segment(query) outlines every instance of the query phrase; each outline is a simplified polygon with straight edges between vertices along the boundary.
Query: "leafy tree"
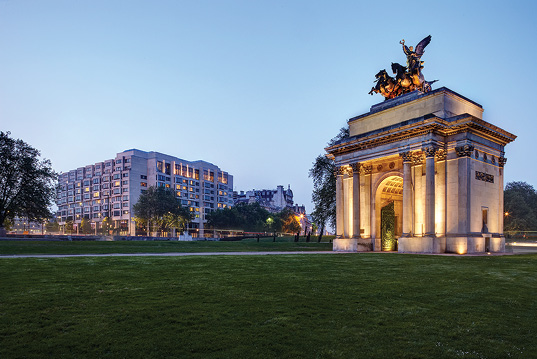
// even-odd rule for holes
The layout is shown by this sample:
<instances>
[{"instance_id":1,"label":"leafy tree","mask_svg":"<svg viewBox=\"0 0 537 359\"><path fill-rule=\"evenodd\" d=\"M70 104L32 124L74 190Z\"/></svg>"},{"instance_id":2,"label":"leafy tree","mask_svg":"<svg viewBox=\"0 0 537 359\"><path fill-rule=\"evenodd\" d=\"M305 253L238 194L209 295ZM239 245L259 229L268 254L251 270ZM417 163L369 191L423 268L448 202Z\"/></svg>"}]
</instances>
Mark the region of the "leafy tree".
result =
<instances>
[{"instance_id":1,"label":"leafy tree","mask_svg":"<svg viewBox=\"0 0 537 359\"><path fill-rule=\"evenodd\" d=\"M112 229L112 225L111 221L109 217L104 217L102 222L101 223L101 231L102 235L108 235Z\"/></svg>"},{"instance_id":2,"label":"leafy tree","mask_svg":"<svg viewBox=\"0 0 537 359\"><path fill-rule=\"evenodd\" d=\"M74 228L73 221L72 219L68 218L64 225L64 234L72 234Z\"/></svg>"},{"instance_id":3,"label":"leafy tree","mask_svg":"<svg viewBox=\"0 0 537 359\"><path fill-rule=\"evenodd\" d=\"M270 216L269 212L257 203L253 203L251 204L241 204L212 212L206 216L207 221L209 226L216 229L240 229L251 232L259 232L267 229L267 221ZM273 219L272 223L268 222L273 229L274 227L275 217L270 217Z\"/></svg>"},{"instance_id":4,"label":"leafy tree","mask_svg":"<svg viewBox=\"0 0 537 359\"><path fill-rule=\"evenodd\" d=\"M84 217L81 221L80 226L79 233L86 234L92 234L93 232L93 230L91 224L89 220L85 218Z\"/></svg>"},{"instance_id":5,"label":"leafy tree","mask_svg":"<svg viewBox=\"0 0 537 359\"><path fill-rule=\"evenodd\" d=\"M59 224L56 219L51 220L53 221L49 221L45 224L45 228L47 232L48 233L52 232L55 233L59 232Z\"/></svg>"},{"instance_id":6,"label":"leafy tree","mask_svg":"<svg viewBox=\"0 0 537 359\"><path fill-rule=\"evenodd\" d=\"M504 218L504 231L522 231L537 230L537 193L533 187L525 182L509 182L506 186L504 192L504 210L507 215Z\"/></svg>"},{"instance_id":7,"label":"leafy tree","mask_svg":"<svg viewBox=\"0 0 537 359\"><path fill-rule=\"evenodd\" d=\"M282 229L281 231L285 233L296 233L301 231L301 226L297 216L294 211L289 208L285 208L285 209L281 211L278 215L281 219L282 223Z\"/></svg>"},{"instance_id":8,"label":"leafy tree","mask_svg":"<svg viewBox=\"0 0 537 359\"><path fill-rule=\"evenodd\" d=\"M19 139L10 138L10 132L0 132L0 236L5 234L5 222L12 220L15 216L24 217L31 221L39 221L51 217L50 206L53 202L55 191L55 184L57 177L51 167L50 160L39 160L40 152L23 141Z\"/></svg>"},{"instance_id":9,"label":"leafy tree","mask_svg":"<svg viewBox=\"0 0 537 359\"><path fill-rule=\"evenodd\" d=\"M159 230L165 230L171 228L178 229L176 228L184 229L185 225L192 219L192 215L188 209L181 206L180 199L177 198L173 190L162 187L149 187L147 191L140 196L137 202L133 207L136 223L145 227L149 236L150 229Z\"/></svg>"},{"instance_id":10,"label":"leafy tree","mask_svg":"<svg viewBox=\"0 0 537 359\"><path fill-rule=\"evenodd\" d=\"M320 234L318 238L319 243L327 225L335 227L336 223L336 183L335 164L334 160L323 155L319 155L315 160L312 167L309 171L309 175L313 180L314 190L313 188L312 199L314 206L312 214L313 219L318 225ZM339 134L328 142L328 146L332 146L341 140L349 136L349 132L348 128L341 128Z\"/></svg>"}]
</instances>

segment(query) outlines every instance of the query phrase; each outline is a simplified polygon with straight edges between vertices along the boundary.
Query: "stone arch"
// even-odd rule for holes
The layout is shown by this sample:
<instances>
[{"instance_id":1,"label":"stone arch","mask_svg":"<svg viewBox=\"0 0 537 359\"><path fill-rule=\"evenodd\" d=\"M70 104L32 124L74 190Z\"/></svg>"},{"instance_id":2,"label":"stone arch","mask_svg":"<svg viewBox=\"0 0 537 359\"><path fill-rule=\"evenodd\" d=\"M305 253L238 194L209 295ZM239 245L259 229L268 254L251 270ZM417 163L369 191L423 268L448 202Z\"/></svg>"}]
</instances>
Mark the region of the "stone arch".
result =
<instances>
[{"instance_id":1,"label":"stone arch","mask_svg":"<svg viewBox=\"0 0 537 359\"><path fill-rule=\"evenodd\" d=\"M375 181L373 196L373 206L375 213L375 224L374 222L376 236L375 241L375 247L379 249L381 248L381 209L392 202L394 203L395 217L395 237L399 238L402 233L403 207L403 174L399 171L391 171L383 174Z\"/></svg>"}]
</instances>

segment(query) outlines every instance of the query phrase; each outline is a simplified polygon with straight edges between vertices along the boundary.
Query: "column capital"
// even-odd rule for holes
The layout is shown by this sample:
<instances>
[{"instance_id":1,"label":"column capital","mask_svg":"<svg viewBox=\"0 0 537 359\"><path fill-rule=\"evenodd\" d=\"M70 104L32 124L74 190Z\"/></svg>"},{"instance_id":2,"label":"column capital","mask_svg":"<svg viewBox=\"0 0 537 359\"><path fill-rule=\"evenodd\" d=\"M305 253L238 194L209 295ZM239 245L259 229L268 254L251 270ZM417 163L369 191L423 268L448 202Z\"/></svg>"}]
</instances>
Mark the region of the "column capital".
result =
<instances>
[{"instance_id":1,"label":"column capital","mask_svg":"<svg viewBox=\"0 0 537 359\"><path fill-rule=\"evenodd\" d=\"M403 159L403 163L408 163L412 162L413 156L413 152L411 151L407 151L403 152L400 152L399 155Z\"/></svg>"},{"instance_id":2,"label":"column capital","mask_svg":"<svg viewBox=\"0 0 537 359\"><path fill-rule=\"evenodd\" d=\"M372 173L372 165L362 165L363 173L366 175L368 175Z\"/></svg>"},{"instance_id":3,"label":"column capital","mask_svg":"<svg viewBox=\"0 0 537 359\"><path fill-rule=\"evenodd\" d=\"M357 163L353 163L350 165L352 170L353 174L358 173L362 172L361 171L361 167L362 167L361 163L355 162Z\"/></svg>"},{"instance_id":4,"label":"column capital","mask_svg":"<svg viewBox=\"0 0 537 359\"><path fill-rule=\"evenodd\" d=\"M340 176L344 175L345 171L345 166L337 166L335 170L336 176Z\"/></svg>"},{"instance_id":5,"label":"column capital","mask_svg":"<svg viewBox=\"0 0 537 359\"><path fill-rule=\"evenodd\" d=\"M466 145L463 145L455 147L456 153L457 153L457 157L471 157L472 154L474 149L474 146L469 144L464 144Z\"/></svg>"},{"instance_id":6,"label":"column capital","mask_svg":"<svg viewBox=\"0 0 537 359\"><path fill-rule=\"evenodd\" d=\"M431 144L423 147L422 150L424 153L426 158L434 157L439 149L438 146Z\"/></svg>"},{"instance_id":7,"label":"column capital","mask_svg":"<svg viewBox=\"0 0 537 359\"><path fill-rule=\"evenodd\" d=\"M500 167L504 167L505 163L507 162L507 158L502 156L503 157L499 157L498 162L498 163Z\"/></svg>"}]
</instances>

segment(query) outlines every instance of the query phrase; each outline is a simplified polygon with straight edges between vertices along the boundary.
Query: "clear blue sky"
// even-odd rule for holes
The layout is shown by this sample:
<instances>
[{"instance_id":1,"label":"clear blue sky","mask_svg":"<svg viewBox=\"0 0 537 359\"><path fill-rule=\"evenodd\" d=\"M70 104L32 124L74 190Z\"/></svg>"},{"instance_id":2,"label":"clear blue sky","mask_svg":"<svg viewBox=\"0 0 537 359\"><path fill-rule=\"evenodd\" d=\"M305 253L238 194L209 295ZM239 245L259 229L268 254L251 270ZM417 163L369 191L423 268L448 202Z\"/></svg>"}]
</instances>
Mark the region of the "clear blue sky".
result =
<instances>
[{"instance_id":1,"label":"clear blue sky","mask_svg":"<svg viewBox=\"0 0 537 359\"><path fill-rule=\"evenodd\" d=\"M383 100L380 95L368 96L376 72L395 62L406 62L398 41L404 38L412 46L431 33L432 41L423 57L426 80L440 79L433 88L445 86L483 105L485 120L519 136L517 140L506 147L505 182L523 180L537 187L537 166L532 162L537 136L537 53L537 1L433 1L426 3L403 1L228 1L0 0L0 128L40 149L43 157L50 159L56 172L65 171L113 157L115 153L132 148L162 152L190 160L204 159L233 174L237 191L291 185L297 204L305 204L310 213L312 184L307 173L314 159L349 118L369 111L370 106Z\"/></svg>"}]
</instances>

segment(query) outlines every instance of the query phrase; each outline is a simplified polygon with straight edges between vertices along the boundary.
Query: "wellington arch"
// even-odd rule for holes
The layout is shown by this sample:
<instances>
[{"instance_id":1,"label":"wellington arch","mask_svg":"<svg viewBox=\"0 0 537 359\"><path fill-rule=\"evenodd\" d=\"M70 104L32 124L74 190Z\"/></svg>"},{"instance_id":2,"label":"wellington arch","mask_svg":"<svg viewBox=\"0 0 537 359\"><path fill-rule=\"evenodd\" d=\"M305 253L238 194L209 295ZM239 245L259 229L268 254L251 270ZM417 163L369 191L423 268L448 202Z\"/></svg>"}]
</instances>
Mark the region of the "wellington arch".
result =
<instances>
[{"instance_id":1,"label":"wellington arch","mask_svg":"<svg viewBox=\"0 0 537 359\"><path fill-rule=\"evenodd\" d=\"M443 87L429 92L414 91L372 106L368 113L352 118L348 122L350 136L325 149L329 156L335 160L337 170L336 191L336 238L334 242L334 251L369 251L393 250L410 253L477 253L506 251L503 233L503 172L506 161L504 147L517 137L483 119L483 106L449 89ZM391 247L387 244L391 237L396 244Z\"/></svg>"}]
</instances>

